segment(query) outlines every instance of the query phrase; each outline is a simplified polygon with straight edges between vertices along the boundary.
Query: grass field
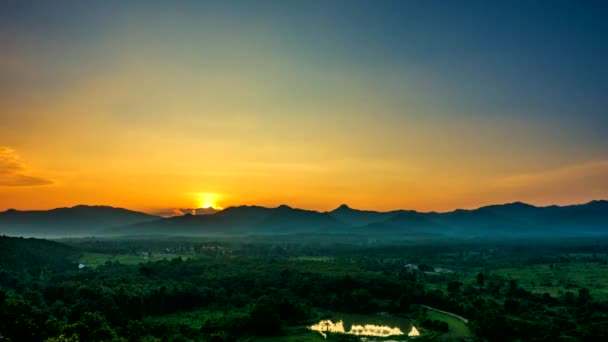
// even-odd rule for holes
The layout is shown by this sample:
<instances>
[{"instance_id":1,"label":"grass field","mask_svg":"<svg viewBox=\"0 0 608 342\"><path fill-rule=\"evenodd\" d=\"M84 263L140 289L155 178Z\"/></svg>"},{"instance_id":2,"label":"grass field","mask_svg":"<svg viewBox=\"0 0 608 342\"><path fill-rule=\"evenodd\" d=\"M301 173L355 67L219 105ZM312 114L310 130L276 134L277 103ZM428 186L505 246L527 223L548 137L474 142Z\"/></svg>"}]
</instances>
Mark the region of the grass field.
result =
<instances>
[{"instance_id":1,"label":"grass field","mask_svg":"<svg viewBox=\"0 0 608 342\"><path fill-rule=\"evenodd\" d=\"M133 255L116 255L96 253L85 253L79 258L78 262L83 264L89 267L96 267L103 264L107 262L118 262L122 264L132 265L135 264L144 263L150 261L156 261L166 259L172 259L180 257L185 259L193 256L189 255L163 254L154 254L148 257Z\"/></svg>"},{"instance_id":2,"label":"grass field","mask_svg":"<svg viewBox=\"0 0 608 342\"><path fill-rule=\"evenodd\" d=\"M448 324L449 330L447 333L442 334L439 336L442 341L459 341L462 339L472 338L473 336L467 324L461 320L452 316L439 312L432 310L428 310L427 314L429 319L434 320L440 320L444 321Z\"/></svg>"},{"instance_id":3,"label":"grass field","mask_svg":"<svg viewBox=\"0 0 608 342\"><path fill-rule=\"evenodd\" d=\"M535 293L548 293L555 297L559 297L563 292L568 291L577 292L579 287L585 287L589 289L593 297L597 299L608 299L608 265L603 265L596 262L573 262L571 263L547 264L505 268L496 269L491 271L494 274L503 276L508 279L516 279L520 287Z\"/></svg>"},{"instance_id":4,"label":"grass field","mask_svg":"<svg viewBox=\"0 0 608 342\"><path fill-rule=\"evenodd\" d=\"M331 257L321 256L299 256L297 257L293 257L289 258L290 260L295 261L314 261L325 262L332 261L335 259Z\"/></svg>"},{"instance_id":5,"label":"grass field","mask_svg":"<svg viewBox=\"0 0 608 342\"><path fill-rule=\"evenodd\" d=\"M172 325L186 325L192 328L200 329L203 323L207 319L220 317L226 314L222 311L217 311L205 309L183 312L168 315L153 317L149 317L145 319L152 322L159 322L166 323Z\"/></svg>"},{"instance_id":6,"label":"grass field","mask_svg":"<svg viewBox=\"0 0 608 342\"><path fill-rule=\"evenodd\" d=\"M294 328L288 328L284 329L286 334L285 336L267 337L253 337L246 341L267 342L317 342L326 341L324 337L320 333L312 331L305 327L296 327Z\"/></svg>"},{"instance_id":7,"label":"grass field","mask_svg":"<svg viewBox=\"0 0 608 342\"><path fill-rule=\"evenodd\" d=\"M205 309L187 312L182 312L169 315L154 317L150 317L146 318L146 321L163 323L171 325L186 325L195 329L200 329L205 320L220 317L226 314L224 311L216 311ZM322 335L317 332L312 331L305 326L299 326L297 327L285 327L283 328L285 335L273 337L248 337L245 341L279 342L300 342L309 341L313 342L318 341L325 341Z\"/></svg>"}]
</instances>

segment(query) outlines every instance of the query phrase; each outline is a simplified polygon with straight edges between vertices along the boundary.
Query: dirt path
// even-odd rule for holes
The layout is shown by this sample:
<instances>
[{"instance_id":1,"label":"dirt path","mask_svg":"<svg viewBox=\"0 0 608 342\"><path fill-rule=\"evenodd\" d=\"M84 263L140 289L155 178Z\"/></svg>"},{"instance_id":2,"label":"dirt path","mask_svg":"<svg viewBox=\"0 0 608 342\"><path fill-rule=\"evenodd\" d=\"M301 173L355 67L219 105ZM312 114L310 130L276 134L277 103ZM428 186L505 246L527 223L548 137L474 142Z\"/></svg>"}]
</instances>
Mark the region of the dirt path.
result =
<instances>
[{"instance_id":1,"label":"dirt path","mask_svg":"<svg viewBox=\"0 0 608 342\"><path fill-rule=\"evenodd\" d=\"M468 324L468 319L453 313L441 310L421 304L420 306L428 309L431 310L445 314L451 316L460 320L467 324Z\"/></svg>"}]
</instances>

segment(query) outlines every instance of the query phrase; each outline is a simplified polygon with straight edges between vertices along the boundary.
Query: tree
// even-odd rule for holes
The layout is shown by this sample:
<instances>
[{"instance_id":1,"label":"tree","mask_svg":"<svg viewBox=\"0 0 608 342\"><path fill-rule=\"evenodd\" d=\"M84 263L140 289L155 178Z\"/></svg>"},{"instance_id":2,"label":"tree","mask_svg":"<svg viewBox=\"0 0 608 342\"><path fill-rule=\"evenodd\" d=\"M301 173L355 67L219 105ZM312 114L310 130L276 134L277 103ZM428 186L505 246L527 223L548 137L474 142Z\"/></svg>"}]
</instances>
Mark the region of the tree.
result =
<instances>
[{"instance_id":1,"label":"tree","mask_svg":"<svg viewBox=\"0 0 608 342\"><path fill-rule=\"evenodd\" d=\"M420 270L422 272L433 272L435 271L433 266L426 264L419 264L418 266L418 270Z\"/></svg>"},{"instance_id":2,"label":"tree","mask_svg":"<svg viewBox=\"0 0 608 342\"><path fill-rule=\"evenodd\" d=\"M85 312L78 322L73 324L70 330L78 336L81 341L112 341L115 337L115 332L110 327L106 319L98 313Z\"/></svg>"},{"instance_id":3,"label":"tree","mask_svg":"<svg viewBox=\"0 0 608 342\"><path fill-rule=\"evenodd\" d=\"M460 289L462 285L462 283L457 281L452 281L448 283L447 290L450 294L456 294Z\"/></svg>"},{"instance_id":4,"label":"tree","mask_svg":"<svg viewBox=\"0 0 608 342\"><path fill-rule=\"evenodd\" d=\"M563 302L567 305L574 305L575 303L575 296L573 292L569 291L568 291L563 294Z\"/></svg>"},{"instance_id":5,"label":"tree","mask_svg":"<svg viewBox=\"0 0 608 342\"><path fill-rule=\"evenodd\" d=\"M483 287L484 285L484 277L483 273L479 272L476 277L477 283L479 287Z\"/></svg>"},{"instance_id":6,"label":"tree","mask_svg":"<svg viewBox=\"0 0 608 342\"><path fill-rule=\"evenodd\" d=\"M263 296L252 307L249 312L250 319L249 322L249 328L252 333L261 336L274 336L279 334L281 330L281 321L279 316L276 311L276 308L268 297Z\"/></svg>"},{"instance_id":7,"label":"tree","mask_svg":"<svg viewBox=\"0 0 608 342\"><path fill-rule=\"evenodd\" d=\"M587 304L587 303L591 301L591 297L590 292L588 288L583 287L578 290L578 304L581 305Z\"/></svg>"},{"instance_id":8,"label":"tree","mask_svg":"<svg viewBox=\"0 0 608 342\"><path fill-rule=\"evenodd\" d=\"M354 310L360 312L364 312L368 310L372 297L367 289L362 288L360 289L356 289L351 292L351 303Z\"/></svg>"},{"instance_id":9,"label":"tree","mask_svg":"<svg viewBox=\"0 0 608 342\"><path fill-rule=\"evenodd\" d=\"M81 341L76 335L68 336L62 334L58 336L49 338L44 341L46 342L81 342ZM2 341L1 338L0 341Z\"/></svg>"},{"instance_id":10,"label":"tree","mask_svg":"<svg viewBox=\"0 0 608 342\"><path fill-rule=\"evenodd\" d=\"M516 300L510 299L506 299L504 302L504 310L508 313L512 314L516 314L519 310L520 306L520 303Z\"/></svg>"}]
</instances>

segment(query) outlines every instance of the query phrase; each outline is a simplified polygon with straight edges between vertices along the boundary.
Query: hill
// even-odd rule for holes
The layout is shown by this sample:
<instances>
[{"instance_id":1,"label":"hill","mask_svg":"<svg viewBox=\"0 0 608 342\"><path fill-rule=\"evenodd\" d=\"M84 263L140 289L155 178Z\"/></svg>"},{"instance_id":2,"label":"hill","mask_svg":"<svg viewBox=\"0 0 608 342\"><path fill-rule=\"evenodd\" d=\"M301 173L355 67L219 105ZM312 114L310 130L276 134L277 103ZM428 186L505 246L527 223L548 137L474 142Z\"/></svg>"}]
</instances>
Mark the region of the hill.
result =
<instances>
[{"instance_id":1,"label":"hill","mask_svg":"<svg viewBox=\"0 0 608 342\"><path fill-rule=\"evenodd\" d=\"M80 253L77 249L58 242L32 238L23 238L0 236L0 269L5 271L9 270L15 272L25 272L37 277L40 276L40 272L44 270L63 270L72 267L75 269L75 261Z\"/></svg>"},{"instance_id":2,"label":"hill","mask_svg":"<svg viewBox=\"0 0 608 342\"><path fill-rule=\"evenodd\" d=\"M164 218L118 208L81 206L43 211L20 211L10 210L0 214L0 233L18 235L63 236L108 235L113 236L136 235L169 235L198 236L223 234L240 235L307 234L344 234L387 239L426 236L430 237L493 238L542 236L582 236L608 234L608 201L594 201L581 205L539 207L519 202L487 206L471 210L460 209L443 213L400 210L385 212L357 210L343 205L332 211L322 212L294 208L284 205L274 208L255 206L243 206L231 207L213 214L205 215L187 215Z\"/></svg>"},{"instance_id":3,"label":"hill","mask_svg":"<svg viewBox=\"0 0 608 342\"><path fill-rule=\"evenodd\" d=\"M339 222L326 213L292 208L285 205L274 208L269 208L258 206L241 206L228 208L215 214L199 216L190 214L155 221L139 223L123 227L117 227L107 230L106 233L114 235L152 234L181 235L234 234L282 234L319 231L324 228L334 229L344 226Z\"/></svg>"},{"instance_id":4,"label":"hill","mask_svg":"<svg viewBox=\"0 0 608 342\"><path fill-rule=\"evenodd\" d=\"M383 212L359 210L343 205L332 211L320 212L294 208L284 205L274 208L251 206L231 207L212 215L198 216L188 215L111 229L114 235L149 234L187 235L228 234L348 234L378 238L404 238L425 236L429 237L490 238L520 237L542 235L576 236L595 234L608 234L608 201L594 201L582 205L538 207L519 202L488 206L470 210L458 210L442 213L401 210Z\"/></svg>"},{"instance_id":5,"label":"hill","mask_svg":"<svg viewBox=\"0 0 608 342\"><path fill-rule=\"evenodd\" d=\"M112 227L121 226L160 219L159 217L125 209L106 206L95 206L79 205L74 207L53 209L46 211L22 211L11 209L0 213L0 234L20 236L32 236L55 237L68 235L72 236L76 235L80 236L98 234L102 230Z\"/></svg>"},{"instance_id":6,"label":"hill","mask_svg":"<svg viewBox=\"0 0 608 342\"><path fill-rule=\"evenodd\" d=\"M379 222L385 221L399 214L401 211L380 212L376 211L363 210L351 209L347 204L343 204L332 211L328 212L329 215L339 221L352 226L361 226Z\"/></svg>"}]
</instances>

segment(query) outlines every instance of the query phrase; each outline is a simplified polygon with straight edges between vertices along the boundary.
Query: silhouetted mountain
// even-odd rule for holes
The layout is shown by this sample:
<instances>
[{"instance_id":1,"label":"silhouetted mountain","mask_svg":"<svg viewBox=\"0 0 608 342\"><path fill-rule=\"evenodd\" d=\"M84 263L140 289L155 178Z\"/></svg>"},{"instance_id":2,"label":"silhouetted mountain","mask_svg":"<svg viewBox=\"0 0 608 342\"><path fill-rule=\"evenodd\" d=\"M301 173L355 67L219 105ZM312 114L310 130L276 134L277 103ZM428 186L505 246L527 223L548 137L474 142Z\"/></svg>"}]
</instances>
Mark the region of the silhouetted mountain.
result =
<instances>
[{"instance_id":1,"label":"silhouetted mountain","mask_svg":"<svg viewBox=\"0 0 608 342\"><path fill-rule=\"evenodd\" d=\"M142 223L110 229L107 233L118 234L158 234L191 235L235 233L275 233L310 232L317 231L322 228L336 228L343 225L325 213L291 208L285 205L274 208L269 208L257 206L248 206L230 207L215 214L200 216L190 215L178 216L156 221Z\"/></svg>"},{"instance_id":2,"label":"silhouetted mountain","mask_svg":"<svg viewBox=\"0 0 608 342\"><path fill-rule=\"evenodd\" d=\"M268 217L271 213L273 209L259 206L238 206L234 207L230 207L223 210L212 216L221 218L225 222L229 222L235 226L239 226L250 225L254 222L258 222Z\"/></svg>"},{"instance_id":3,"label":"silhouetted mountain","mask_svg":"<svg viewBox=\"0 0 608 342\"><path fill-rule=\"evenodd\" d=\"M353 226L361 226L384 221L398 214L400 211L382 212L362 210L353 209L346 205L347 204L342 204L337 208L332 211L328 212L330 216L345 224Z\"/></svg>"},{"instance_id":4,"label":"silhouetted mountain","mask_svg":"<svg viewBox=\"0 0 608 342\"><path fill-rule=\"evenodd\" d=\"M180 235L198 235L224 233L233 233L251 230L260 222L267 217L268 217L273 209L257 206L238 206L227 208L214 214L206 215L194 215L188 214L154 221L144 222L122 227L117 227L106 230L105 233L116 235L149 234Z\"/></svg>"},{"instance_id":5,"label":"silhouetted mountain","mask_svg":"<svg viewBox=\"0 0 608 342\"><path fill-rule=\"evenodd\" d=\"M443 226L433 220L434 213L422 213L414 211L401 211L384 221L371 223L361 228L365 232L390 236L397 238L412 237L429 237L449 234L452 228Z\"/></svg>"},{"instance_id":6,"label":"silhouetted mountain","mask_svg":"<svg viewBox=\"0 0 608 342\"><path fill-rule=\"evenodd\" d=\"M160 219L159 217L139 212L106 206L93 206L79 205L74 207L53 209L46 211L22 211L11 209L0 213L0 234L27 236L47 236L82 235L97 234L101 229Z\"/></svg>"},{"instance_id":7,"label":"silhouetted mountain","mask_svg":"<svg viewBox=\"0 0 608 342\"><path fill-rule=\"evenodd\" d=\"M608 215L608 201L602 200L597 201L592 201L586 204L567 206L563 207L553 206L543 208L542 214L545 222L556 225L574 225L579 227L582 229L587 229L595 227L599 225L608 228L606 218Z\"/></svg>"},{"instance_id":8,"label":"silhouetted mountain","mask_svg":"<svg viewBox=\"0 0 608 342\"><path fill-rule=\"evenodd\" d=\"M327 213L299 209L295 209L285 205L281 205L273 210L266 218L257 224L259 228L270 232L283 233L307 231L309 232L329 228L337 228L343 225Z\"/></svg>"},{"instance_id":9,"label":"silhouetted mountain","mask_svg":"<svg viewBox=\"0 0 608 342\"><path fill-rule=\"evenodd\" d=\"M416 236L478 237L541 236L562 235L575 236L589 234L608 234L608 201L594 201L586 204L566 206L537 207L520 202L487 206L472 210L459 210L443 213L427 213L403 210L386 212L356 210L343 205L330 212L320 212L294 208L284 205L274 208L255 206L245 206L231 207L213 214L205 215L187 215L163 218L118 208L81 206L43 211L23 211L9 210L0 214L0 234L57 236L62 235L123 235L154 234L190 236L216 234L293 234L308 233L368 235L386 238Z\"/></svg>"},{"instance_id":10,"label":"silhouetted mountain","mask_svg":"<svg viewBox=\"0 0 608 342\"><path fill-rule=\"evenodd\" d=\"M498 215L491 211L490 212L482 208L474 210L457 210L452 212L440 214L435 217L434 221L445 226L451 227L455 230L469 234L484 234L488 233L492 234L503 231L513 231L527 226L527 224L516 217Z\"/></svg>"},{"instance_id":11,"label":"silhouetted mountain","mask_svg":"<svg viewBox=\"0 0 608 342\"><path fill-rule=\"evenodd\" d=\"M558 234L608 233L608 201L596 201L581 205L558 207L537 207L520 202L482 207L474 210L459 210L443 213L425 213L403 210L387 212L366 211L353 209L343 205L330 212L320 212L298 209L283 205L276 208L252 207L233 207L212 215L201 217L187 216L156 222L143 223L127 227L116 228L114 232L153 233L195 235L212 233L247 234L280 234L309 232L336 233L346 233L392 237L422 236L487 237L521 236L526 234L539 235L551 233Z\"/></svg>"},{"instance_id":12,"label":"silhouetted mountain","mask_svg":"<svg viewBox=\"0 0 608 342\"><path fill-rule=\"evenodd\" d=\"M608 233L608 201L593 201L586 204L565 206L558 206L538 207L520 202L488 206L473 210L457 210L453 212L442 214L439 222L471 232L484 233L485 235L498 233L523 234L559 234Z\"/></svg>"}]
</instances>

